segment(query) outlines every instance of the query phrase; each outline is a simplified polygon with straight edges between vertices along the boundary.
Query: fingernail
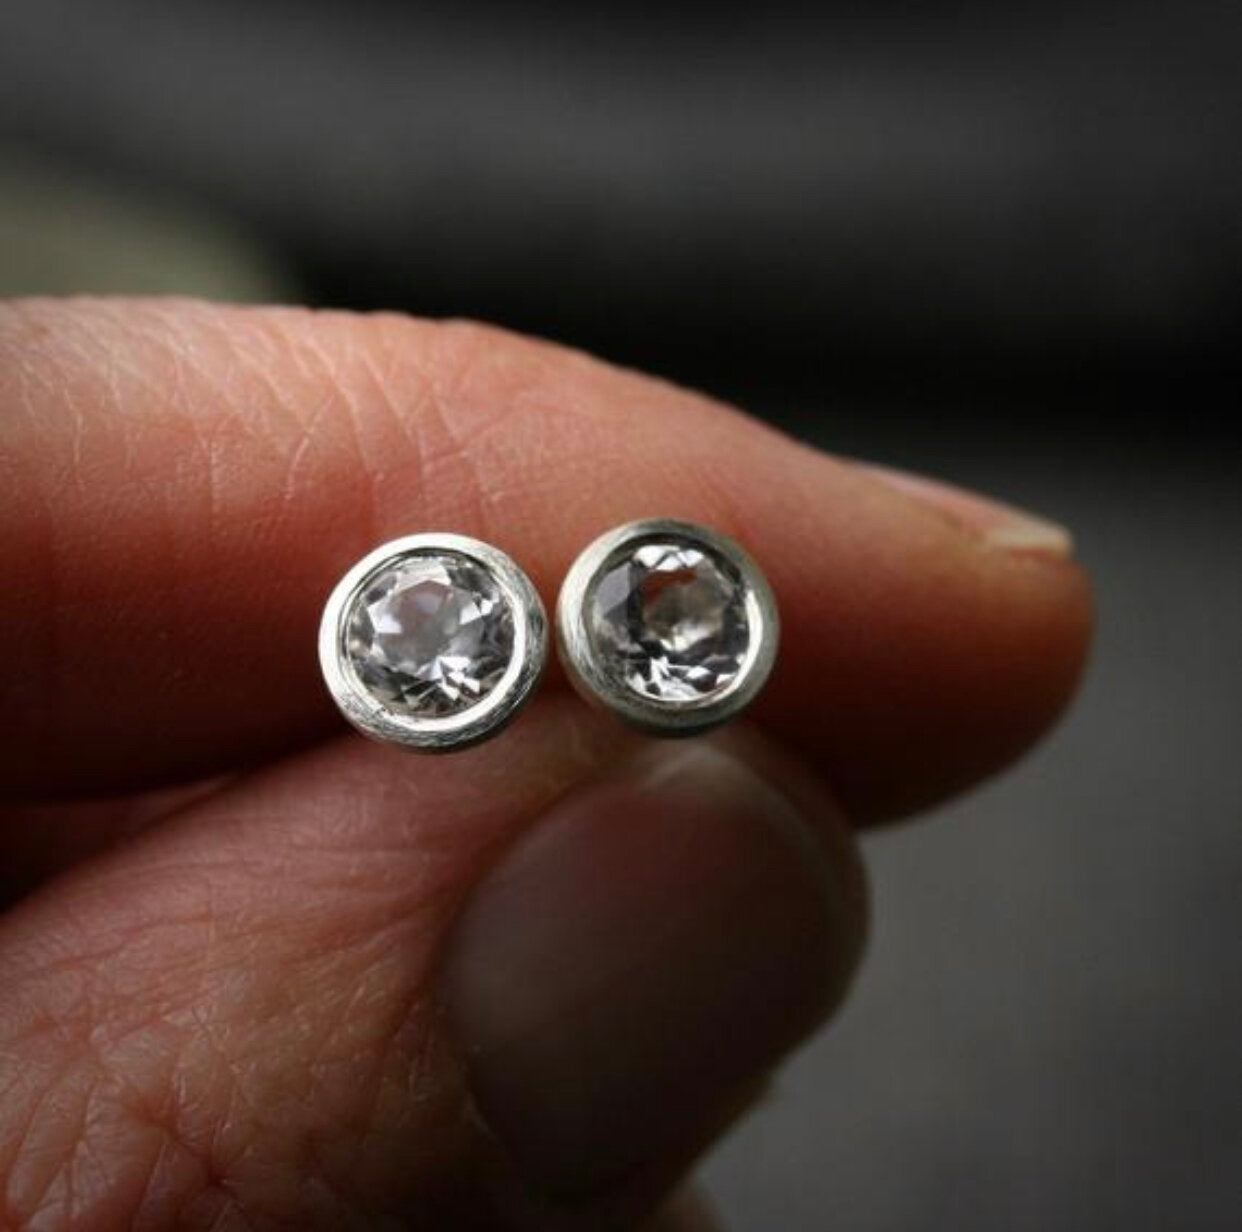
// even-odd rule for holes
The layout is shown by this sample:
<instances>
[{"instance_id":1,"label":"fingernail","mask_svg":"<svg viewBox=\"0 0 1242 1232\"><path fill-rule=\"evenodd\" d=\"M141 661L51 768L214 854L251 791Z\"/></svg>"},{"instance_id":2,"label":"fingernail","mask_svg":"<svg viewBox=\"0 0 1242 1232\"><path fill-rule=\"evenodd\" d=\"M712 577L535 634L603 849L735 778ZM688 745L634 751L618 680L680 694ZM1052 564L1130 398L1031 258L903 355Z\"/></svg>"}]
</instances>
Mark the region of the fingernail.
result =
<instances>
[{"instance_id":1,"label":"fingernail","mask_svg":"<svg viewBox=\"0 0 1242 1232\"><path fill-rule=\"evenodd\" d=\"M858 463L859 468L876 479L912 498L934 507L961 525L978 534L990 546L1017 553L1035 553L1067 558L1073 553L1073 537L1068 529L1048 519L940 481L878 465Z\"/></svg>"},{"instance_id":2,"label":"fingernail","mask_svg":"<svg viewBox=\"0 0 1242 1232\"><path fill-rule=\"evenodd\" d=\"M704 742L655 749L631 773L618 772L563 799L516 843L475 893L452 936L445 964L445 1000L467 1062L476 1107L526 1180L537 1191L570 1200L609 1188L697 1142L755 1081L825 1015L841 994L858 947L850 930L846 880L810 829L811 819L741 760Z\"/></svg>"}]
</instances>

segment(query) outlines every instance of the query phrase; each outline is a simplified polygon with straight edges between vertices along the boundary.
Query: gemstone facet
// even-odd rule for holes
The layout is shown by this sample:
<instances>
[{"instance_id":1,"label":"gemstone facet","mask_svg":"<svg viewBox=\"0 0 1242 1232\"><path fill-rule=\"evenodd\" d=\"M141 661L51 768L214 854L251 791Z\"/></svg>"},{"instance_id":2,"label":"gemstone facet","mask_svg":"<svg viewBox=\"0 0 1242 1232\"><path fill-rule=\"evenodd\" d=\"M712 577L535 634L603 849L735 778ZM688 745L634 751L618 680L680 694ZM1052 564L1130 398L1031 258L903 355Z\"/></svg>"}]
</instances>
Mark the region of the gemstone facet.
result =
<instances>
[{"instance_id":1,"label":"gemstone facet","mask_svg":"<svg viewBox=\"0 0 1242 1232\"><path fill-rule=\"evenodd\" d=\"M366 691L393 711L418 718L440 718L458 714L482 702L502 679L514 655L514 614L497 580L482 564L461 552L425 551L399 558L372 574L354 598L344 624L344 650L352 674Z\"/></svg>"},{"instance_id":2,"label":"gemstone facet","mask_svg":"<svg viewBox=\"0 0 1242 1232\"><path fill-rule=\"evenodd\" d=\"M745 664L750 638L744 582L731 562L698 543L662 537L626 547L605 565L588 598L585 629L603 671L633 692L660 703L696 703L708 700L726 690Z\"/></svg>"}]
</instances>

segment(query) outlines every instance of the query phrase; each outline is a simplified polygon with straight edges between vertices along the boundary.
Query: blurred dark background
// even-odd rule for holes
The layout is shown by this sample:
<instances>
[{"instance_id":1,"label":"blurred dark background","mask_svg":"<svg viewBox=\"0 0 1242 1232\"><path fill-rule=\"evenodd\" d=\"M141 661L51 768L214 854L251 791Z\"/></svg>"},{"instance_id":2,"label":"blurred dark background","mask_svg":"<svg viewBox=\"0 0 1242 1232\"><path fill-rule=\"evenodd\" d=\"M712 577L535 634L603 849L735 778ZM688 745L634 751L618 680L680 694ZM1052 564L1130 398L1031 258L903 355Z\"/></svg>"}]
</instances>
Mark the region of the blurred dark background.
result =
<instances>
[{"instance_id":1,"label":"blurred dark background","mask_svg":"<svg viewBox=\"0 0 1242 1232\"><path fill-rule=\"evenodd\" d=\"M1236 443L1242 282L1242 5L1186 3L674 4L420 4L330 0L12 0L0 5L0 292L145 291L464 314L555 337L725 396L827 447L933 473L1024 503L1071 525L1098 583L1102 633L1082 703L1056 736L1018 771L926 824L871 836L877 923L870 962L843 1019L785 1070L769 1103L709 1160L705 1177L736 1230L1236 1229L1242 1216L1242 816L1236 783L1242 720L1242 504Z\"/></svg>"}]
</instances>

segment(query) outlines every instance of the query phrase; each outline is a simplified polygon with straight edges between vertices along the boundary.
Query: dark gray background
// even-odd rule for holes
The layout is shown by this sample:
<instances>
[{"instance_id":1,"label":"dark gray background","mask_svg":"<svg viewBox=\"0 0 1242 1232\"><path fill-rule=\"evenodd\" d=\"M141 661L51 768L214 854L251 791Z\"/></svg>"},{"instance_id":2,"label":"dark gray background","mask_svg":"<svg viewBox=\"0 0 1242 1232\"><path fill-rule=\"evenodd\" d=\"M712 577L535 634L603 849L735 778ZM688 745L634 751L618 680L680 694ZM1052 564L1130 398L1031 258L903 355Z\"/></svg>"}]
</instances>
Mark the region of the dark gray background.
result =
<instances>
[{"instance_id":1,"label":"dark gray background","mask_svg":"<svg viewBox=\"0 0 1242 1232\"><path fill-rule=\"evenodd\" d=\"M1239 737L1242 715L1242 502L1234 434L1242 275L1242 27L1236 4L679 5L454 5L451 11L375 0L174 4L145 0L13 0L0 8L0 290L174 290L480 316L568 340L723 394L830 448L942 475L1065 520L1098 584L1100 634L1081 703L1051 740L1014 772L930 820L868 837L876 910L870 958L842 1018L783 1071L767 1104L708 1160L706 1177L734 1228L748 1230L1222 1229L1238 1227L1242 1164Z\"/></svg>"},{"instance_id":2,"label":"dark gray background","mask_svg":"<svg viewBox=\"0 0 1242 1232\"><path fill-rule=\"evenodd\" d=\"M970 446L923 423L900 443L843 425L820 436L1018 497L1065 520L1078 534L1080 554L1096 579L1100 627L1093 662L1078 707L1049 741L1011 774L925 821L874 835L865 842L875 892L875 934L856 992L836 1026L811 1044L781 1076L770 1102L720 1149L706 1170L713 1191L738 1229L979 1230L1115 1229L1119 1232L1238 1228L1242 1179L1242 961L1238 896L1242 881L1242 813L1238 801L1239 734L1242 729L1242 575L1237 564L1242 522L1236 459L1137 455L1123 446L1067 451L1056 443Z\"/></svg>"}]
</instances>

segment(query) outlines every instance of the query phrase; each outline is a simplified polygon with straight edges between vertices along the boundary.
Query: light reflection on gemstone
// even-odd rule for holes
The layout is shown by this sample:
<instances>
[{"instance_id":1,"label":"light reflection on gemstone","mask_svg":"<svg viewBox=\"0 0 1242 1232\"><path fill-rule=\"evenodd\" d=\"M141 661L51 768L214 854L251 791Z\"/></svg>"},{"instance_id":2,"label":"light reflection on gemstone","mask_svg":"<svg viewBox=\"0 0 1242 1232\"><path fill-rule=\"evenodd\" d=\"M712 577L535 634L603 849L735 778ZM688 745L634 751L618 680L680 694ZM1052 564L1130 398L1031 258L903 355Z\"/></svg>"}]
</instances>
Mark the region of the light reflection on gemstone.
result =
<instances>
[{"instance_id":1,"label":"light reflection on gemstone","mask_svg":"<svg viewBox=\"0 0 1242 1232\"><path fill-rule=\"evenodd\" d=\"M392 709L424 719L455 715L481 702L500 681L514 656L514 615L492 573L469 557L447 551L406 556L376 573L355 599L348 614L345 631L346 654L355 677L367 691Z\"/></svg>"},{"instance_id":2,"label":"light reflection on gemstone","mask_svg":"<svg viewBox=\"0 0 1242 1232\"><path fill-rule=\"evenodd\" d=\"M725 689L743 667L750 640L743 582L731 564L697 545L659 538L630 549L604 569L589 601L588 630L598 659L608 673L636 693L658 701L683 703L704 700Z\"/></svg>"}]
</instances>

